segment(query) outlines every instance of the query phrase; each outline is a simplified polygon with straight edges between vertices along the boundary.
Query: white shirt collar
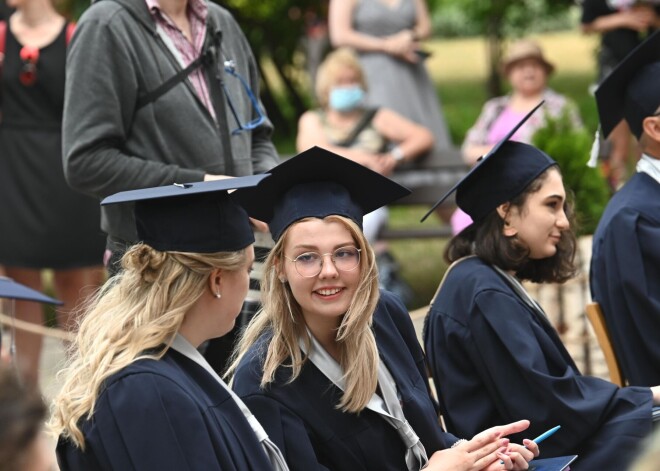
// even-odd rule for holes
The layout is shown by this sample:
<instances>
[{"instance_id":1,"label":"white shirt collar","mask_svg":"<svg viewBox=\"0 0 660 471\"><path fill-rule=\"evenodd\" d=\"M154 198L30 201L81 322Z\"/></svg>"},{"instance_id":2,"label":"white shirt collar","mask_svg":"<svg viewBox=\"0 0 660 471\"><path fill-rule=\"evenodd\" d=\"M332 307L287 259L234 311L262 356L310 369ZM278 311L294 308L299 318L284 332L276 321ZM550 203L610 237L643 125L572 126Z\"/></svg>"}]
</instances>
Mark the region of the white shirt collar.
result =
<instances>
[{"instance_id":1,"label":"white shirt collar","mask_svg":"<svg viewBox=\"0 0 660 471\"><path fill-rule=\"evenodd\" d=\"M637 165L637 172L645 173L652 177L656 182L660 183L660 160L652 157L643 153Z\"/></svg>"}]
</instances>

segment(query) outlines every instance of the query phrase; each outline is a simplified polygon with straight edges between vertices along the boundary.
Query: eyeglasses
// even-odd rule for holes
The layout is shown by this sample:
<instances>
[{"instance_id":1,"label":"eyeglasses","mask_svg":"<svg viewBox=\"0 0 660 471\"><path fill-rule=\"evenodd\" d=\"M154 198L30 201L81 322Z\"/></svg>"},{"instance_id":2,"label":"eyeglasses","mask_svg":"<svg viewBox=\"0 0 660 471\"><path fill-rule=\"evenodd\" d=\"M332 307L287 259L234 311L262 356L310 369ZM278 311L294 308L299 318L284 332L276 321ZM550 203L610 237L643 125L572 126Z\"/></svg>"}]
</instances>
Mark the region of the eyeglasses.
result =
<instances>
[{"instance_id":1,"label":"eyeglasses","mask_svg":"<svg viewBox=\"0 0 660 471\"><path fill-rule=\"evenodd\" d=\"M234 118L238 126L236 129L232 130L231 134L234 135L239 134L240 132L254 129L261 125L265 121L265 117L260 107L259 103L250 87L245 79L236 70L234 60L228 60L224 62L224 71L228 74L238 79L242 85L244 90L249 98L253 109L257 116L256 118L243 124L236 111L236 109L231 99L231 97L224 82L222 84L228 103Z\"/></svg>"},{"instance_id":2,"label":"eyeglasses","mask_svg":"<svg viewBox=\"0 0 660 471\"><path fill-rule=\"evenodd\" d=\"M342 271L351 271L358 267L360 260L360 253L361 249L349 246L336 249L334 252L321 254L317 252L306 252L293 259L285 256L286 259L294 263L295 269L300 276L307 278L315 277L321 272L325 256L329 255L337 270Z\"/></svg>"},{"instance_id":3,"label":"eyeglasses","mask_svg":"<svg viewBox=\"0 0 660 471\"><path fill-rule=\"evenodd\" d=\"M23 62L22 68L19 73L19 81L25 86L32 86L36 82L37 76L37 64L40 52L38 48L31 46L23 46L20 51L20 57Z\"/></svg>"}]
</instances>

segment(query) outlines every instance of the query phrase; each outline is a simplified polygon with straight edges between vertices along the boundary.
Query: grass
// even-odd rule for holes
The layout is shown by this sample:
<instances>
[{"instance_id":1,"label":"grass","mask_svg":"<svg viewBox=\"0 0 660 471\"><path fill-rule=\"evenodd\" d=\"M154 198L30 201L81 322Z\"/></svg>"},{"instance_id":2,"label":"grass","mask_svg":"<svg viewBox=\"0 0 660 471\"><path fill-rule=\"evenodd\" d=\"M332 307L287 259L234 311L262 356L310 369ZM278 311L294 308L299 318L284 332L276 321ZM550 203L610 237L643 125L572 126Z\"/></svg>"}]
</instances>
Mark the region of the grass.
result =
<instances>
[{"instance_id":1,"label":"grass","mask_svg":"<svg viewBox=\"0 0 660 471\"><path fill-rule=\"evenodd\" d=\"M473 125L487 97L485 85L487 73L487 46L484 38L469 38L465 39L432 40L426 46L434 52L427 62L429 72L437 86L445 117L455 144L460 145L467 130ZM581 35L577 30L533 36L542 46L548 60L555 65L556 71L549 83L551 88L570 97L577 105L588 130L595 131L598 121L594 100L588 91L596 76L595 52L598 37ZM442 255L447 241L433 240L406 240L390 242L390 248L400 265L402 275L414 290L415 298L409 307L416 308L429 303L446 268ZM391 210L390 224L395 227L409 227L417 224L427 207L396 207Z\"/></svg>"}]
</instances>

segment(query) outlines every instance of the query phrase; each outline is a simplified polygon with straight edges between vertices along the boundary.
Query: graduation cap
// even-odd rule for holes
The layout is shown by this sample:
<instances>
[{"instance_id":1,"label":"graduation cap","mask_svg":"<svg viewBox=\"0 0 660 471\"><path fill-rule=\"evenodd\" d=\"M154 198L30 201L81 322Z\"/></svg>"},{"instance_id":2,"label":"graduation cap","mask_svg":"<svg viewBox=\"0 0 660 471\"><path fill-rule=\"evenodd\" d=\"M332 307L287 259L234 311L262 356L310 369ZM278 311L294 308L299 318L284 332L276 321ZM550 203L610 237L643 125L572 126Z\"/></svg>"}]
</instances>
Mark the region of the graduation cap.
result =
<instances>
[{"instance_id":1,"label":"graduation cap","mask_svg":"<svg viewBox=\"0 0 660 471\"><path fill-rule=\"evenodd\" d=\"M120 192L104 199L100 205L127 203L135 203L134 209L137 231L139 239L157 250L204 253L241 250L254 242L254 235L246 212L227 191L235 189L253 187L270 175L264 174L203 182L180 184Z\"/></svg>"},{"instance_id":2,"label":"graduation cap","mask_svg":"<svg viewBox=\"0 0 660 471\"><path fill-rule=\"evenodd\" d=\"M286 228L296 221L307 217L324 218L330 215L339 215L349 218L362 227L362 216L403 196L410 194L410 190L375 172L355 162L319 147L313 147L270 169L271 177L263 181L256 187L237 190L233 195L244 208L255 218L267 222L274 240L278 240Z\"/></svg>"},{"instance_id":3,"label":"graduation cap","mask_svg":"<svg viewBox=\"0 0 660 471\"><path fill-rule=\"evenodd\" d=\"M542 101L533 109L496 144L487 154L483 156L471 170L431 207L421 220L422 222L444 201L456 190L456 204L475 221L480 220L500 205L510 200L521 193L531 182L556 162L543 152L531 145L508 140L544 102Z\"/></svg>"},{"instance_id":4,"label":"graduation cap","mask_svg":"<svg viewBox=\"0 0 660 471\"><path fill-rule=\"evenodd\" d=\"M625 119L633 133L639 138L642 133L642 122L647 117L655 115L660 103L660 30L637 47L608 75L598 88L595 93L601 127L606 138L621 120Z\"/></svg>"},{"instance_id":5,"label":"graduation cap","mask_svg":"<svg viewBox=\"0 0 660 471\"><path fill-rule=\"evenodd\" d=\"M57 305L64 304L60 301L50 297L16 282L10 278L2 276L0 276L0 298L4 298L38 302Z\"/></svg>"}]
</instances>

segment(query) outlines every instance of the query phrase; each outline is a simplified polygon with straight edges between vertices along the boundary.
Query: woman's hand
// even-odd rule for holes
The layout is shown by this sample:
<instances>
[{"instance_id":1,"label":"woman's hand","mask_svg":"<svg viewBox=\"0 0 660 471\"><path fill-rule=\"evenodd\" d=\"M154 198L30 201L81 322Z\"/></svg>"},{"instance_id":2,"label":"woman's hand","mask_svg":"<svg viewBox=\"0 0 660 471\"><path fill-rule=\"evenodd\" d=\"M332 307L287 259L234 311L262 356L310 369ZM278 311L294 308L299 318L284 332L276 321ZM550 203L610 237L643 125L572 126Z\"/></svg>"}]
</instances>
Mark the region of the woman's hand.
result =
<instances>
[{"instance_id":1,"label":"woman's hand","mask_svg":"<svg viewBox=\"0 0 660 471\"><path fill-rule=\"evenodd\" d=\"M539 456L539 448L537 444L531 440L527 439L523 440L524 446L513 443L510 444L505 452L498 454L498 458L505 464L499 463L504 469L521 470L527 470L529 467L529 462ZM492 468L495 464L487 469L501 469L503 468Z\"/></svg>"},{"instance_id":2,"label":"woman's hand","mask_svg":"<svg viewBox=\"0 0 660 471\"><path fill-rule=\"evenodd\" d=\"M412 63L418 62L419 58L415 51L419 46L418 42L415 40L413 32L410 30L403 30L393 35L389 36L383 38L383 47L384 51L391 55Z\"/></svg>"},{"instance_id":3,"label":"woman's hand","mask_svg":"<svg viewBox=\"0 0 660 471\"><path fill-rule=\"evenodd\" d=\"M472 440L462 442L451 448L435 452L430 458L427 466L424 470L433 471L478 471L484 469L508 469L499 464L501 459L497 454L506 452L509 442L507 438L501 439L499 433L492 432L483 432L475 436ZM495 468L488 467L489 465L497 463L499 467ZM511 465L511 460L505 455L501 455L506 458Z\"/></svg>"},{"instance_id":4,"label":"woman's hand","mask_svg":"<svg viewBox=\"0 0 660 471\"><path fill-rule=\"evenodd\" d=\"M517 444L510 443L506 450L497 452L498 461L490 464L484 471L490 471L506 469L509 470L526 470L530 467L528 462L539 456L539 448L537 444L531 440L525 439L523 442L524 446ZM496 426L481 433L498 433L504 436L521 432L527 429L530 423L527 419L500 426Z\"/></svg>"},{"instance_id":5,"label":"woman's hand","mask_svg":"<svg viewBox=\"0 0 660 471\"><path fill-rule=\"evenodd\" d=\"M632 29L639 32L644 32L655 23L656 17L653 7L646 5L640 5L628 10L620 12L621 16L622 26L629 29Z\"/></svg>"},{"instance_id":6,"label":"woman's hand","mask_svg":"<svg viewBox=\"0 0 660 471\"><path fill-rule=\"evenodd\" d=\"M660 386L655 386L650 388L652 392L653 398L653 404L656 406L660 406Z\"/></svg>"}]
</instances>

